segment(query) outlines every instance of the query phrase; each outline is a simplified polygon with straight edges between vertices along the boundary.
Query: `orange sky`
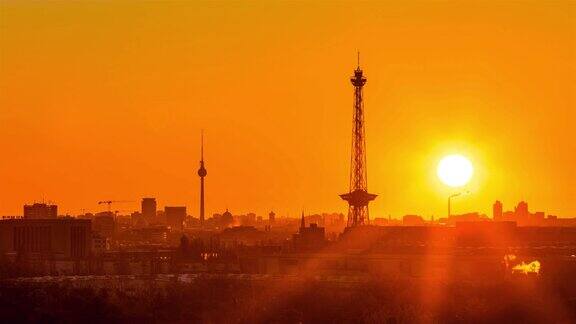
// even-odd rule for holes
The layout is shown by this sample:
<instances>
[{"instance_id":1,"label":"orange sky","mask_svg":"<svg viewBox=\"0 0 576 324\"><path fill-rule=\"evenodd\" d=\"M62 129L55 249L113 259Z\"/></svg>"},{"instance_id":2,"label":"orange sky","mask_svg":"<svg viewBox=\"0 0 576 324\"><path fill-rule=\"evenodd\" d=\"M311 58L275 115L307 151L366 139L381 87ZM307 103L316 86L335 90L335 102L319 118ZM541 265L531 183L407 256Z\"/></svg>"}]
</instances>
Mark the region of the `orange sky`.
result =
<instances>
[{"instance_id":1,"label":"orange sky","mask_svg":"<svg viewBox=\"0 0 576 324\"><path fill-rule=\"evenodd\" d=\"M542 210L561 216L576 216L576 1L544 1L416 2L329 3L252 1L247 3L201 2L142 3L134 1L70 2L1 1L0 14L0 215L21 214L22 204L44 199L55 201L63 213L104 210L97 200L137 200L145 196L156 196L160 206L184 204L197 217L199 181L197 176L200 128L206 129L207 214L229 209L235 213L276 211L280 215L296 216L303 207L307 212L346 211L346 205L337 195L346 191L348 182L353 90L349 82L359 48L368 80L365 90L369 190L380 195L371 205L371 217L416 213L425 216L446 214L446 196L452 191L437 180L434 168L444 154L461 153L471 158L477 172L468 187L472 194L454 199L454 213L477 210L488 213L494 200L501 199L508 210L521 199L529 201L532 210ZM120 210L137 209L137 202L113 207Z\"/></svg>"}]
</instances>

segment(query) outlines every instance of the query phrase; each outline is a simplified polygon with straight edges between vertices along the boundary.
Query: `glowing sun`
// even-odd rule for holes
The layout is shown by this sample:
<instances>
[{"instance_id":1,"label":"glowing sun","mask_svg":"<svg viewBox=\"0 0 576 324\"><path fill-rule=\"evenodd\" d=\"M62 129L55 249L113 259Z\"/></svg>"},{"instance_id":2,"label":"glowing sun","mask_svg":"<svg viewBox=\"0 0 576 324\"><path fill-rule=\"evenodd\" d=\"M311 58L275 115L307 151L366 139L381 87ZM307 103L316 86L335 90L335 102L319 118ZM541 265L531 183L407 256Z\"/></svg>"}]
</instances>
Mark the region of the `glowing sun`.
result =
<instances>
[{"instance_id":1,"label":"glowing sun","mask_svg":"<svg viewBox=\"0 0 576 324\"><path fill-rule=\"evenodd\" d=\"M451 187L458 187L463 186L468 183L471 178L473 174L473 168L472 164L469 159L464 156L457 154L445 156L439 163L437 169L437 174L441 181L445 184Z\"/></svg>"}]
</instances>

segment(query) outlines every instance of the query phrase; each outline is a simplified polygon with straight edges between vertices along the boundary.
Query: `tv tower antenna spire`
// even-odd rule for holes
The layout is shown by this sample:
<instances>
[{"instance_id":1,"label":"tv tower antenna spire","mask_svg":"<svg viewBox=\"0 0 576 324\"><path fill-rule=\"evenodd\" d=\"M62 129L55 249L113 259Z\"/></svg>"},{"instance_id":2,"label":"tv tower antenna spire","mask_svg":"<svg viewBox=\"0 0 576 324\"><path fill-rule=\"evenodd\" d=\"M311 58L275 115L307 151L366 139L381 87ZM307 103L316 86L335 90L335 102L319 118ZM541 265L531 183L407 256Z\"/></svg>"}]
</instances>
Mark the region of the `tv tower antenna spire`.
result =
<instances>
[{"instance_id":1,"label":"tv tower antenna spire","mask_svg":"<svg viewBox=\"0 0 576 324\"><path fill-rule=\"evenodd\" d=\"M348 221L347 223L348 227L352 227L369 224L369 216L368 203L376 198L377 195L368 193L367 188L366 146L365 142L363 92L363 87L367 80L364 76L359 64L359 51L358 54L358 65L351 80L351 82L354 87L354 101L353 120L352 141L351 162L349 192L345 194L340 195L341 198L349 203Z\"/></svg>"},{"instance_id":2,"label":"tv tower antenna spire","mask_svg":"<svg viewBox=\"0 0 576 324\"><path fill-rule=\"evenodd\" d=\"M197 173L200 178L200 213L199 218L200 216L200 223L202 227L204 224L205 217L204 196L204 179L207 174L207 173L206 169L204 165L203 152L203 129L201 132L201 155L200 166Z\"/></svg>"}]
</instances>

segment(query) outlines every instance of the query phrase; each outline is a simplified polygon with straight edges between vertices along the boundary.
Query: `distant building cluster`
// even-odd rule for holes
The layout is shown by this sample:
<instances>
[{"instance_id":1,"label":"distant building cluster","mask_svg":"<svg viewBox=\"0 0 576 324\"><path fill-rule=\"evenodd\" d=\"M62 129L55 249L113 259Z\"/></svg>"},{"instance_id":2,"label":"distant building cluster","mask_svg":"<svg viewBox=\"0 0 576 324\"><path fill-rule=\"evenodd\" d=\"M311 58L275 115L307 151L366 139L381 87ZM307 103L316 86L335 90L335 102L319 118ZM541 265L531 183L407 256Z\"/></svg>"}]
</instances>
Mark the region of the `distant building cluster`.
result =
<instances>
[{"instance_id":1,"label":"distant building cluster","mask_svg":"<svg viewBox=\"0 0 576 324\"><path fill-rule=\"evenodd\" d=\"M559 218L553 215L549 215L546 217L544 212L541 211L532 213L529 211L527 203L523 201L519 202L513 211L503 211L503 205L500 201L496 201L493 205L493 217L494 221L508 221L517 223L520 226L576 226L576 218Z\"/></svg>"},{"instance_id":2,"label":"distant building cluster","mask_svg":"<svg viewBox=\"0 0 576 324\"><path fill-rule=\"evenodd\" d=\"M142 199L140 210L128 215L110 210L111 201L101 202L108 206L108 210L96 213L85 213L75 217L58 215L58 208L55 204L37 203L23 206L23 216L4 216L0 222L0 253L9 260L23 262L35 272L46 273L76 273L93 271L95 265L108 259L113 263L122 256L121 251L128 253L148 253L137 256L147 255L151 257L151 251L164 251L169 254L182 244L181 240L185 238L201 247L203 258L222 257L227 249L235 249L245 246L267 246L274 251L297 249L310 250L322 245L326 240L325 228L318 225L325 225L333 231L332 239L346 225L344 214L309 215L305 217L310 226L299 228L297 219L278 217L274 211L269 212L266 218L253 213L234 215L227 209L222 213L217 213L202 222L197 218L190 216L185 206L166 206L160 211L156 198L147 197Z\"/></svg>"},{"instance_id":3,"label":"distant building cluster","mask_svg":"<svg viewBox=\"0 0 576 324\"><path fill-rule=\"evenodd\" d=\"M365 249L384 252L393 247L401 250L411 246L439 245L454 246L518 246L524 244L555 246L576 246L576 219L562 219L539 212L530 213L527 203L521 202L511 211L504 211L501 201L494 202L492 218L475 212L428 220L416 215L406 215L400 219L386 218L375 218L370 225L361 226L354 230L349 226L343 213L302 215L299 219L278 216L272 211L265 217L252 213L235 215L227 209L204 220L190 216L185 206L167 206L159 210L156 198L144 198L141 202L141 209L128 215L110 211L83 214L75 217L57 215L57 205L38 203L24 206L23 216L5 217L0 221L0 252L4 259L20 264L21 268L37 274L122 273L142 273L180 271L211 271L210 264L224 263L223 269L238 271L281 271L283 262L299 263L295 255L326 253L333 255L350 250L357 251ZM272 259L275 266L268 268ZM261 265L254 268L254 262ZM143 261L147 266L142 268Z\"/></svg>"}]
</instances>

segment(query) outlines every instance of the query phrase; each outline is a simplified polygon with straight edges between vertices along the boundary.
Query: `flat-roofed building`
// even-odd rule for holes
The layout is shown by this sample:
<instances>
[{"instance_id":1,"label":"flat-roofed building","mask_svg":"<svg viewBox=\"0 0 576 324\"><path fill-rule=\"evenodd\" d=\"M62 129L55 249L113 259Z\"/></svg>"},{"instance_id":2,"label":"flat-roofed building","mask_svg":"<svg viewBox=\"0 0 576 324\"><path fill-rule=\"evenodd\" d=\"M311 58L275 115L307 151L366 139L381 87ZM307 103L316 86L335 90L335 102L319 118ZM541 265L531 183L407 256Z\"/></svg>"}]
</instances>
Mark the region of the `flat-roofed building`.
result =
<instances>
[{"instance_id":1,"label":"flat-roofed building","mask_svg":"<svg viewBox=\"0 0 576 324\"><path fill-rule=\"evenodd\" d=\"M24 205L24 215L23 213L25 219L57 219L57 205L50 205L43 203L35 203L31 205Z\"/></svg>"},{"instance_id":2,"label":"flat-roofed building","mask_svg":"<svg viewBox=\"0 0 576 324\"><path fill-rule=\"evenodd\" d=\"M105 238L109 238L113 236L115 232L116 223L115 220L114 213L110 212L102 212L96 214L92 221L92 229L97 233Z\"/></svg>"},{"instance_id":3,"label":"flat-roofed building","mask_svg":"<svg viewBox=\"0 0 576 324\"><path fill-rule=\"evenodd\" d=\"M187 215L187 210L185 206L172 207L166 206L164 209L164 214L166 221L167 225L174 229L181 230L183 229L183 225Z\"/></svg>"},{"instance_id":4,"label":"flat-roofed building","mask_svg":"<svg viewBox=\"0 0 576 324\"><path fill-rule=\"evenodd\" d=\"M49 257L55 259L79 259L89 257L91 250L92 237L91 230L91 220L69 219L14 219L0 220L0 253L9 254L19 254L31 257Z\"/></svg>"},{"instance_id":5,"label":"flat-roofed building","mask_svg":"<svg viewBox=\"0 0 576 324\"><path fill-rule=\"evenodd\" d=\"M156 223L157 203L155 198L143 198L141 204L141 213L144 219L147 223Z\"/></svg>"}]
</instances>

